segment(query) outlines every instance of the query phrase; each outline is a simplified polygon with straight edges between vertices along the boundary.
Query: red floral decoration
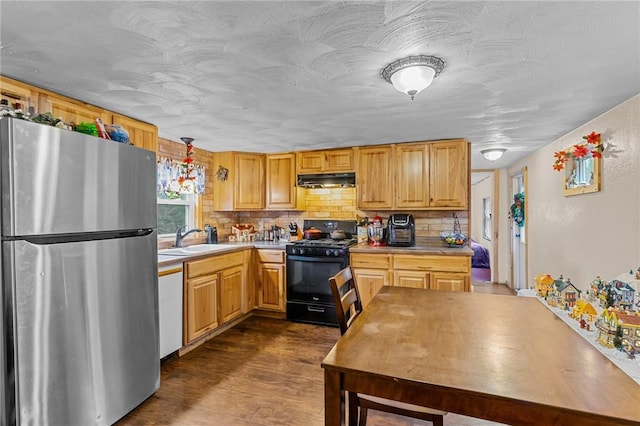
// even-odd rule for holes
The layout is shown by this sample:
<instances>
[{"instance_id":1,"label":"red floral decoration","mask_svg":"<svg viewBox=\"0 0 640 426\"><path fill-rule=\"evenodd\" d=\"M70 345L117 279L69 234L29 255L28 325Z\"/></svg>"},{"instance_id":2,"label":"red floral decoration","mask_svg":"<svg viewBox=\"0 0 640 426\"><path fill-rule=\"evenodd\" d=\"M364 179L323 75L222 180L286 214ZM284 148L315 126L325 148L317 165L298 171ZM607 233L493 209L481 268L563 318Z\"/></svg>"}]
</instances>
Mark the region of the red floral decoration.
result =
<instances>
[{"instance_id":1,"label":"red floral decoration","mask_svg":"<svg viewBox=\"0 0 640 426\"><path fill-rule=\"evenodd\" d=\"M588 135L582 137L587 143L576 144L571 148L566 150L555 152L554 155L555 161L552 168L557 171L563 170L566 162L570 159L577 159L586 157L590 154L595 158L602 158L602 153L604 150L604 146L601 142L601 134L593 131Z\"/></svg>"}]
</instances>

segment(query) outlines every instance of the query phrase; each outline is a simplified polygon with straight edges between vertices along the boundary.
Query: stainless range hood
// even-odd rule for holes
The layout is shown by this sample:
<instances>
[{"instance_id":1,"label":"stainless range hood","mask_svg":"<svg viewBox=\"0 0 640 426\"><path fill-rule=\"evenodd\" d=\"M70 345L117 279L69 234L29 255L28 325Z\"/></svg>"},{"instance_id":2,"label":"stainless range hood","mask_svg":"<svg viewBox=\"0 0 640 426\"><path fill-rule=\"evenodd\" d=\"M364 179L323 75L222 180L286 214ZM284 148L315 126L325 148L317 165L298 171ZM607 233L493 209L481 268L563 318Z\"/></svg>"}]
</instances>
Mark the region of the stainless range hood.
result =
<instances>
[{"instance_id":1,"label":"stainless range hood","mask_svg":"<svg viewBox=\"0 0 640 426\"><path fill-rule=\"evenodd\" d=\"M299 187L314 188L324 188L355 187L355 172L349 172L347 173L312 174L302 174L298 175L298 181L297 183Z\"/></svg>"}]
</instances>

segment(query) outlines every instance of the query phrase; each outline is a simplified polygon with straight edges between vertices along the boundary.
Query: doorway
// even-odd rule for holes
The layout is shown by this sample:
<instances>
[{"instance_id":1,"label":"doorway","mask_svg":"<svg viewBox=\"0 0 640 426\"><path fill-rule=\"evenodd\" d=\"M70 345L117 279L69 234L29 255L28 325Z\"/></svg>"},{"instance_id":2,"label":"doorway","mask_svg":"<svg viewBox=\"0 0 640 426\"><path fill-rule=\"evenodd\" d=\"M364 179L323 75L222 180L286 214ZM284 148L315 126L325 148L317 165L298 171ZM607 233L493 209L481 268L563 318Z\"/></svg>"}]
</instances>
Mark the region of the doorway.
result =
<instances>
[{"instance_id":1,"label":"doorway","mask_svg":"<svg viewBox=\"0 0 640 426\"><path fill-rule=\"evenodd\" d=\"M510 230L511 240L510 259L511 281L515 290L528 289L527 276L527 240L526 213L527 201L526 197L527 189L527 171L526 166L522 171L512 176L511 195L512 204L509 210L510 214Z\"/></svg>"},{"instance_id":2,"label":"doorway","mask_svg":"<svg viewBox=\"0 0 640 426\"><path fill-rule=\"evenodd\" d=\"M471 174L471 184L470 235L471 239L470 246L474 252L472 258L472 282L499 282L497 265L498 255L497 251L498 243L498 210L497 206L499 202L497 186L499 181L497 170L473 170Z\"/></svg>"}]
</instances>

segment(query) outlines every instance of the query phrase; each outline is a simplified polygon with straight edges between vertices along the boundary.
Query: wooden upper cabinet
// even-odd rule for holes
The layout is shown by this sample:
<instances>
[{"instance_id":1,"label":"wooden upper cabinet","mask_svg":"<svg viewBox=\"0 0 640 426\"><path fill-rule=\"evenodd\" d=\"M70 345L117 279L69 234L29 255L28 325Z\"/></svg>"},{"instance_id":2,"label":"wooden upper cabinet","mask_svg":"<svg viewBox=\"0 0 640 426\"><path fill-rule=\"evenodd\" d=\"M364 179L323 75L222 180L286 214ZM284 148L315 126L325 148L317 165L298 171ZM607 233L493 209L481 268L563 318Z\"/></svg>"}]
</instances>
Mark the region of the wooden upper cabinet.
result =
<instances>
[{"instance_id":1,"label":"wooden upper cabinet","mask_svg":"<svg viewBox=\"0 0 640 426\"><path fill-rule=\"evenodd\" d=\"M253 210L265 208L265 155L256 153L224 152L215 152L212 157L215 167L221 166L228 170L227 180L212 179L213 187L213 202L215 211Z\"/></svg>"},{"instance_id":2,"label":"wooden upper cabinet","mask_svg":"<svg viewBox=\"0 0 640 426\"><path fill-rule=\"evenodd\" d=\"M0 76L0 98L10 107L16 108L16 104L19 104L21 110L25 113L29 112L29 108L33 107L35 113L37 109L38 94L37 89L24 83L2 76Z\"/></svg>"},{"instance_id":3,"label":"wooden upper cabinet","mask_svg":"<svg viewBox=\"0 0 640 426\"><path fill-rule=\"evenodd\" d=\"M395 191L395 208L423 208L429 206L429 144L424 143L412 144L399 144L394 146Z\"/></svg>"},{"instance_id":4,"label":"wooden upper cabinet","mask_svg":"<svg viewBox=\"0 0 640 426\"><path fill-rule=\"evenodd\" d=\"M469 165L468 142L465 140L452 140L452 141L433 143L430 144L430 177L429 184L430 206L438 208L467 208L469 193L469 175L470 177Z\"/></svg>"},{"instance_id":5,"label":"wooden upper cabinet","mask_svg":"<svg viewBox=\"0 0 640 426\"><path fill-rule=\"evenodd\" d=\"M426 208L448 208L459 209L467 206L469 172L468 159L468 141L462 140L456 140L401 144L394 145L395 187L395 208L419 209Z\"/></svg>"},{"instance_id":6,"label":"wooden upper cabinet","mask_svg":"<svg viewBox=\"0 0 640 426\"><path fill-rule=\"evenodd\" d=\"M297 170L299 174L325 173L334 172L348 172L354 170L354 152L353 148L338 149L315 151L307 151L297 152Z\"/></svg>"},{"instance_id":7,"label":"wooden upper cabinet","mask_svg":"<svg viewBox=\"0 0 640 426\"><path fill-rule=\"evenodd\" d=\"M298 190L296 186L296 171L295 167L296 153L283 153L281 154L270 154L266 155L266 208L272 210L284 210L303 209L303 192Z\"/></svg>"},{"instance_id":8,"label":"wooden upper cabinet","mask_svg":"<svg viewBox=\"0 0 640 426\"><path fill-rule=\"evenodd\" d=\"M130 142L135 146L152 151L157 152L158 138L157 127L151 124L136 120L129 117L108 111L96 106L73 99L2 76L0 76L0 91L2 95L2 99L6 99L11 106L18 101L25 112L32 106L34 115L43 113L50 112L54 118L61 118L64 122L76 125L80 123L95 123L96 118L100 118L104 124L120 124L129 134Z\"/></svg>"},{"instance_id":9,"label":"wooden upper cabinet","mask_svg":"<svg viewBox=\"0 0 640 426\"><path fill-rule=\"evenodd\" d=\"M264 154L244 153L237 153L235 160L235 167L237 171L235 190L235 208L240 209L263 209L265 206L265 169L264 164L265 158Z\"/></svg>"},{"instance_id":10,"label":"wooden upper cabinet","mask_svg":"<svg viewBox=\"0 0 640 426\"><path fill-rule=\"evenodd\" d=\"M152 151L157 152L158 142L158 131L155 125L150 124L133 119L129 117L114 113L109 121L112 124L116 124L121 126L129 133L129 140L134 146Z\"/></svg>"},{"instance_id":11,"label":"wooden upper cabinet","mask_svg":"<svg viewBox=\"0 0 640 426\"><path fill-rule=\"evenodd\" d=\"M110 118L105 110L95 106L70 99L65 97L47 93L40 93L38 103L40 112L51 112L54 117L60 117L64 122L76 125L83 123L95 123L96 118L100 118L106 123L110 123Z\"/></svg>"},{"instance_id":12,"label":"wooden upper cabinet","mask_svg":"<svg viewBox=\"0 0 640 426\"><path fill-rule=\"evenodd\" d=\"M360 209L370 210L381 209L389 209L393 207L393 186L392 163L392 146L386 145L384 146L376 146L362 147L357 150L356 185L357 189L357 207Z\"/></svg>"}]
</instances>

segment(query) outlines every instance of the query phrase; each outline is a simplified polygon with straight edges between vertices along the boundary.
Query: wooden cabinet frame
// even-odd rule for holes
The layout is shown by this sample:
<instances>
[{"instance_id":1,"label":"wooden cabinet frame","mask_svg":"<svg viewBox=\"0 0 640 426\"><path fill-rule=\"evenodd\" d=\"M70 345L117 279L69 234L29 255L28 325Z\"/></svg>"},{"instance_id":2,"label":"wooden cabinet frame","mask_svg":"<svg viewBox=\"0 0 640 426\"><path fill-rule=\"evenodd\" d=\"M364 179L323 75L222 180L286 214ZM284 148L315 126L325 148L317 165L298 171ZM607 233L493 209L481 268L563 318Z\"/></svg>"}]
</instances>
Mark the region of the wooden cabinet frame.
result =
<instances>
[{"instance_id":1,"label":"wooden cabinet frame","mask_svg":"<svg viewBox=\"0 0 640 426\"><path fill-rule=\"evenodd\" d=\"M157 126L106 110L102 108L15 80L4 76L0 76L0 90L2 97L12 99L23 104L23 111L28 112L29 107L33 107L33 114L51 112L54 117L61 117L64 122L78 124L82 122L95 123L96 118L100 118L105 124L120 124L129 134L129 140L135 146L157 152L158 138Z\"/></svg>"},{"instance_id":2,"label":"wooden cabinet frame","mask_svg":"<svg viewBox=\"0 0 640 426\"><path fill-rule=\"evenodd\" d=\"M354 170L354 148L340 148L336 149L311 151L299 151L296 153L297 173L302 174L324 173L337 172L349 172Z\"/></svg>"},{"instance_id":3,"label":"wooden cabinet frame","mask_svg":"<svg viewBox=\"0 0 640 426\"><path fill-rule=\"evenodd\" d=\"M358 147L356 151L357 207L363 210L385 210L396 209L419 210L463 210L469 208L470 165L469 160L469 143L464 139L418 142L376 146Z\"/></svg>"},{"instance_id":4,"label":"wooden cabinet frame","mask_svg":"<svg viewBox=\"0 0 640 426\"><path fill-rule=\"evenodd\" d=\"M184 346L191 343L222 325L244 314L246 307L246 273L243 265L245 257L242 251L238 251L185 262L184 271L184 283L183 334Z\"/></svg>"},{"instance_id":5,"label":"wooden cabinet frame","mask_svg":"<svg viewBox=\"0 0 640 426\"><path fill-rule=\"evenodd\" d=\"M359 287L363 305L367 304L383 285L411 287L436 290L457 291L470 291L471 277L471 257L459 255L436 255L377 253L351 253L350 261L356 281Z\"/></svg>"},{"instance_id":6,"label":"wooden cabinet frame","mask_svg":"<svg viewBox=\"0 0 640 426\"><path fill-rule=\"evenodd\" d=\"M285 299L286 287L285 287L286 273L285 253L281 250L263 249L256 249L257 289L257 308L279 312L285 312Z\"/></svg>"}]
</instances>

